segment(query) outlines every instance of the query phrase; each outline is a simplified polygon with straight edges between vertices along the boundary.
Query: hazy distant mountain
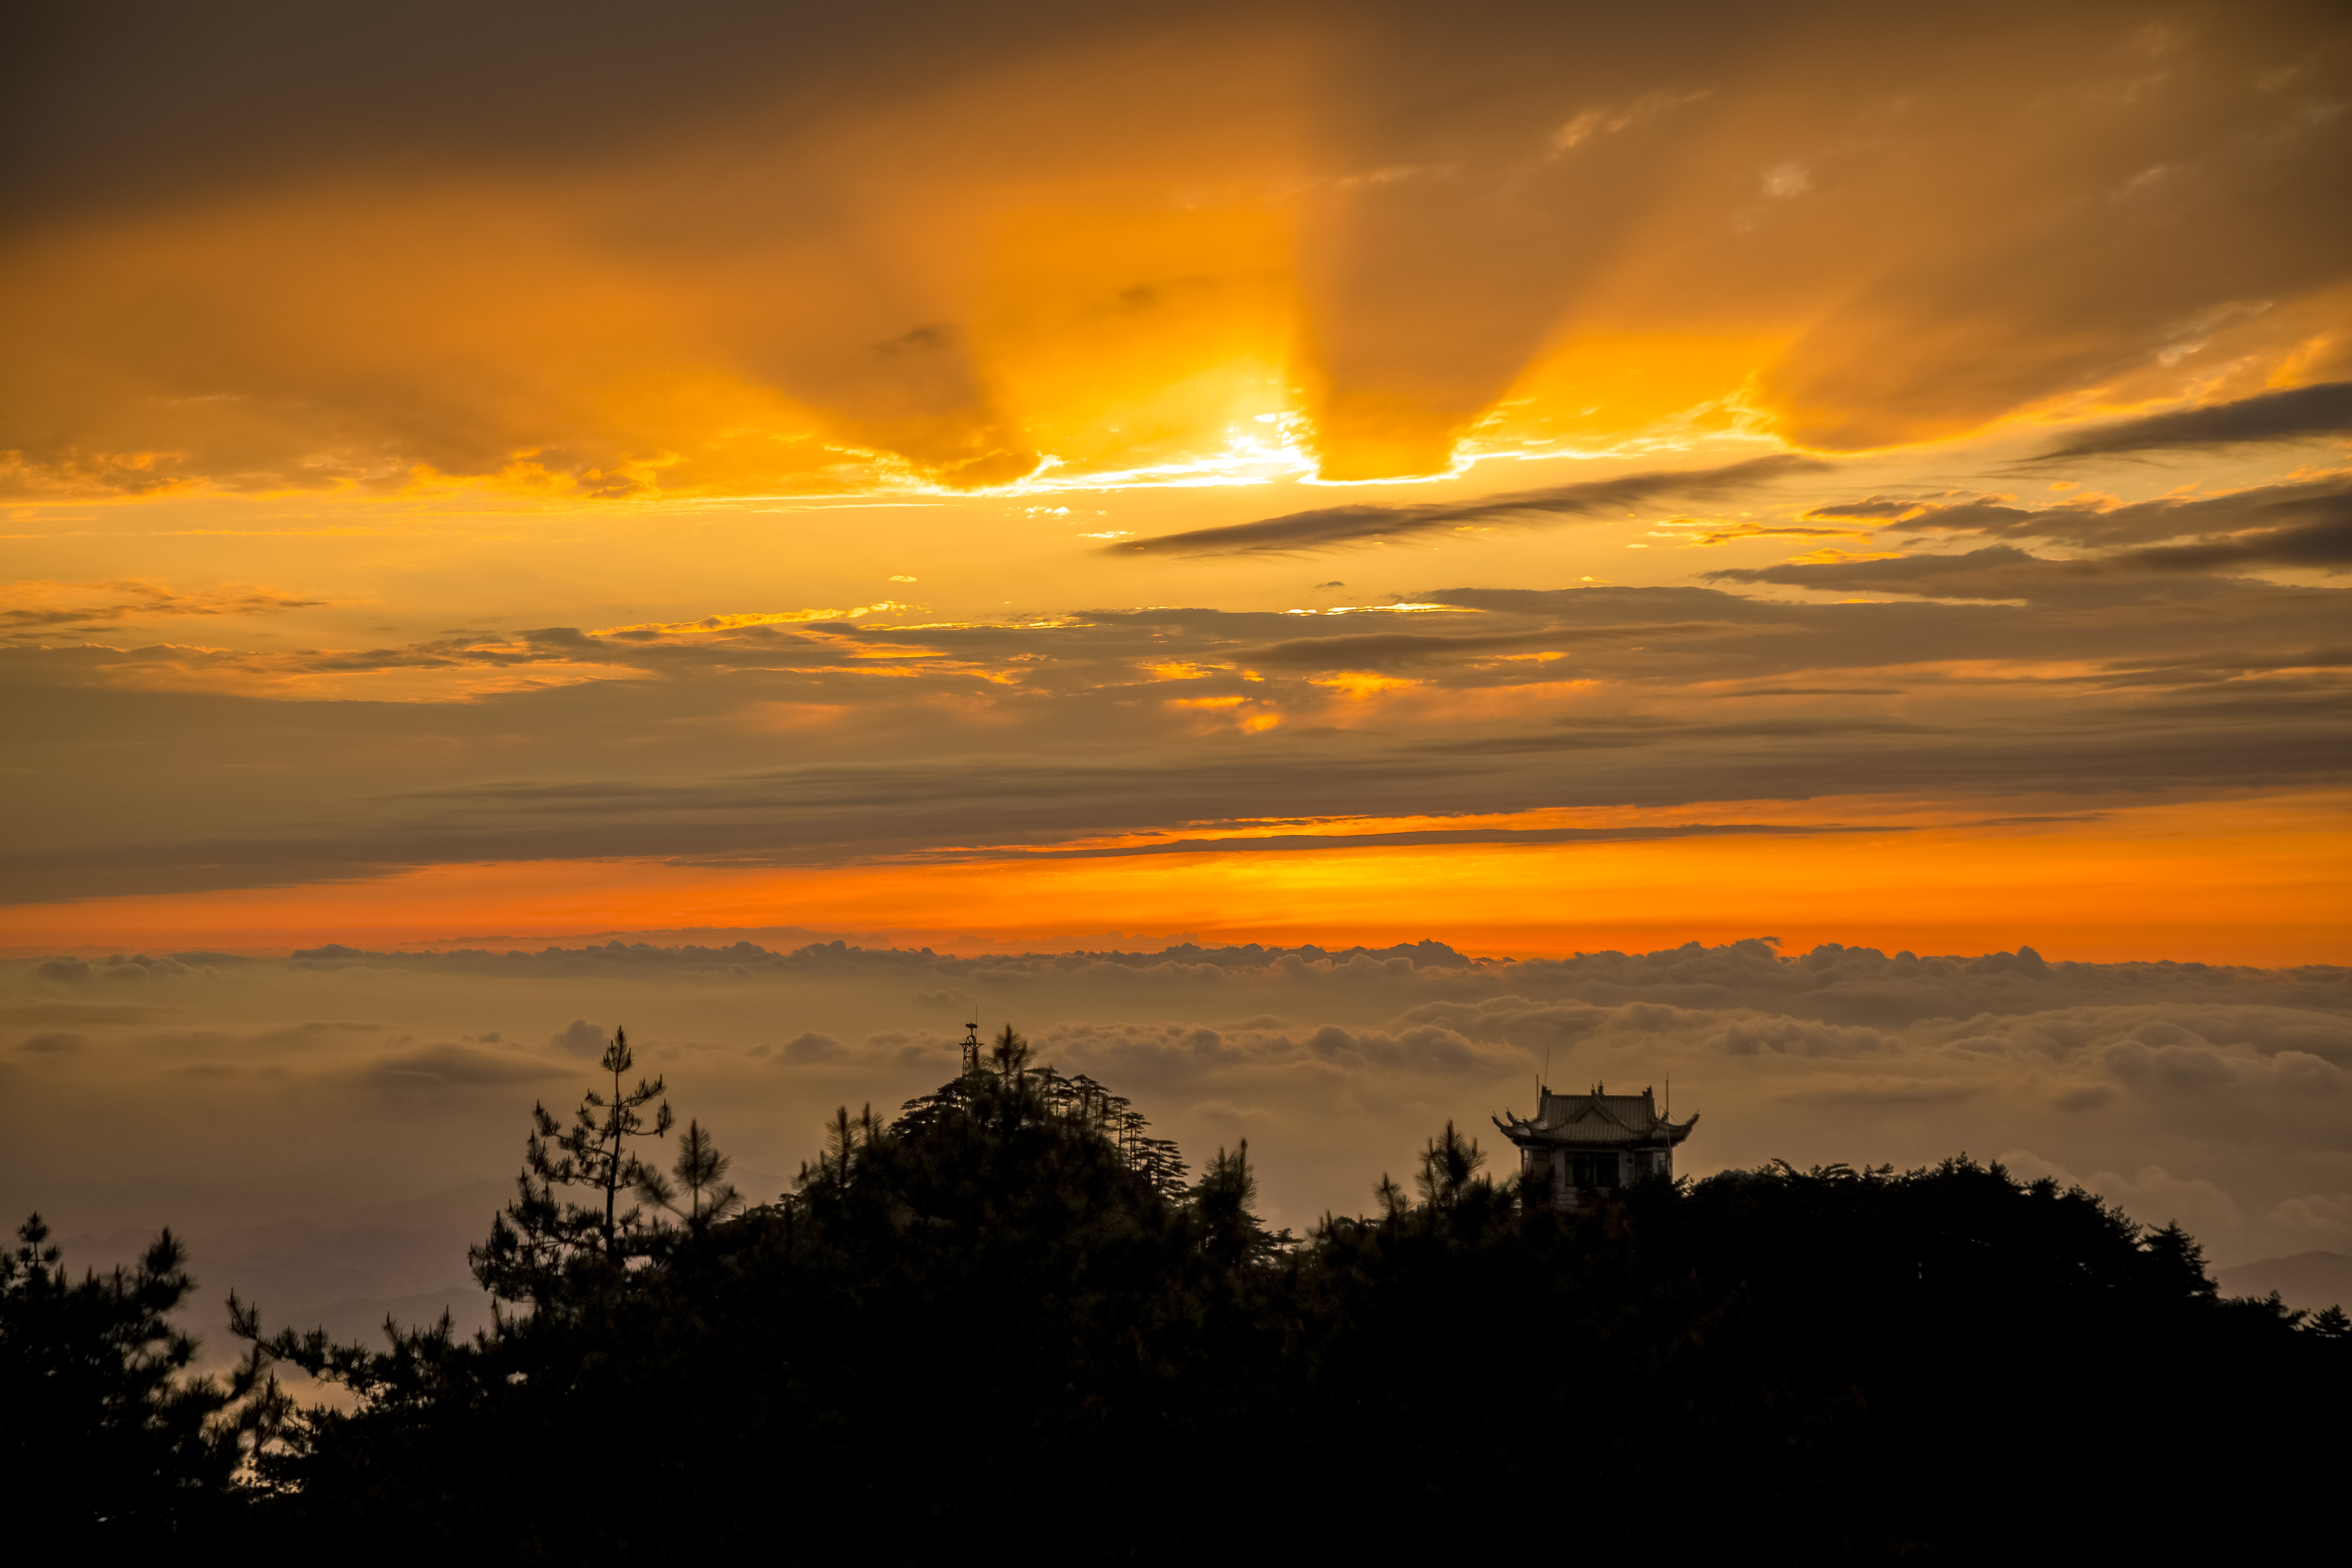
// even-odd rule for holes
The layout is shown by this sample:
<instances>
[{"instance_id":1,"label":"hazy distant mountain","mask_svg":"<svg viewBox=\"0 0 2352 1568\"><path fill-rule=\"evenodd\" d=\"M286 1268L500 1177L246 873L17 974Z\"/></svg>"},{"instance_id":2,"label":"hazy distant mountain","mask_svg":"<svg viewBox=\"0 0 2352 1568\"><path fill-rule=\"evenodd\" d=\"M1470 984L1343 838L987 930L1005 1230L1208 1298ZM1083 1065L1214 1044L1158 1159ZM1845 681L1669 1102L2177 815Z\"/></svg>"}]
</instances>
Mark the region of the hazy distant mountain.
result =
<instances>
[{"instance_id":1,"label":"hazy distant mountain","mask_svg":"<svg viewBox=\"0 0 2352 1568\"><path fill-rule=\"evenodd\" d=\"M2352 1256L2320 1249L2286 1257L2258 1260L2213 1271L2223 1296L2264 1297L2276 1290L2290 1307L2315 1310L2341 1303L2352 1310Z\"/></svg>"},{"instance_id":2,"label":"hazy distant mountain","mask_svg":"<svg viewBox=\"0 0 2352 1568\"><path fill-rule=\"evenodd\" d=\"M373 1343L387 1312L410 1324L430 1324L446 1307L464 1333L489 1322L488 1300L468 1275L467 1249L488 1233L491 1218L512 1193L507 1182L479 1182L404 1202L263 1225L194 1230L184 1235L199 1290L184 1310L188 1329L202 1337L206 1365L232 1357L237 1348L226 1334L223 1303L231 1289L260 1308L270 1327L326 1328L339 1338L362 1337ZM130 1261L153 1237L149 1230L124 1230L108 1235L61 1237L67 1263L77 1271Z\"/></svg>"},{"instance_id":3,"label":"hazy distant mountain","mask_svg":"<svg viewBox=\"0 0 2352 1568\"><path fill-rule=\"evenodd\" d=\"M383 1343L382 1329L388 1315L408 1328L432 1325L446 1310L460 1338L489 1327L492 1318L491 1299L470 1279L444 1288L399 1298L355 1298L278 1315L271 1321L302 1329L322 1328L338 1342L358 1341L377 1347Z\"/></svg>"},{"instance_id":4,"label":"hazy distant mountain","mask_svg":"<svg viewBox=\"0 0 2352 1568\"><path fill-rule=\"evenodd\" d=\"M259 1225L181 1232L199 1289L173 1319L203 1341L200 1366L216 1367L235 1358L241 1348L227 1334L224 1303L230 1289L259 1308L268 1328L326 1329L336 1338L378 1343L387 1313L407 1326L430 1325L447 1309L461 1337L490 1323L490 1300L470 1277L467 1250L488 1234L493 1217L513 1194L511 1182L484 1180L409 1200ZM60 1237L66 1262L75 1273L131 1264L154 1237L152 1230L127 1228L110 1233ZM764 1196L782 1189L782 1177L753 1170L742 1177L746 1189Z\"/></svg>"}]
</instances>

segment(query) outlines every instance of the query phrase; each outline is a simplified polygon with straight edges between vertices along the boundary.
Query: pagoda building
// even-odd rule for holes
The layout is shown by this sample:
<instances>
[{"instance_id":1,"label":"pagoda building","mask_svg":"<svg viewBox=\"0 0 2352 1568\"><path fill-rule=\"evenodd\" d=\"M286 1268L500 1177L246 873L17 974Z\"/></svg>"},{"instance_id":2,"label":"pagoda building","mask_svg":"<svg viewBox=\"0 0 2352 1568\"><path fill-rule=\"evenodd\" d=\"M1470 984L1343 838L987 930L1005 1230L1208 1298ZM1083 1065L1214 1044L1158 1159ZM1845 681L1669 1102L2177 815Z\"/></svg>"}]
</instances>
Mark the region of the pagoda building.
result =
<instances>
[{"instance_id":1,"label":"pagoda building","mask_svg":"<svg viewBox=\"0 0 2352 1568\"><path fill-rule=\"evenodd\" d=\"M1658 1113L1651 1089L1635 1095L1610 1095L1598 1084L1588 1095L1559 1094L1541 1087L1536 1117L1522 1120L1507 1111L1494 1122L1520 1150L1523 1174L1549 1179L1556 1208L1568 1213L1591 1206L1599 1194L1654 1178L1673 1179L1673 1150L1686 1138L1698 1118L1696 1114L1677 1124Z\"/></svg>"}]
</instances>

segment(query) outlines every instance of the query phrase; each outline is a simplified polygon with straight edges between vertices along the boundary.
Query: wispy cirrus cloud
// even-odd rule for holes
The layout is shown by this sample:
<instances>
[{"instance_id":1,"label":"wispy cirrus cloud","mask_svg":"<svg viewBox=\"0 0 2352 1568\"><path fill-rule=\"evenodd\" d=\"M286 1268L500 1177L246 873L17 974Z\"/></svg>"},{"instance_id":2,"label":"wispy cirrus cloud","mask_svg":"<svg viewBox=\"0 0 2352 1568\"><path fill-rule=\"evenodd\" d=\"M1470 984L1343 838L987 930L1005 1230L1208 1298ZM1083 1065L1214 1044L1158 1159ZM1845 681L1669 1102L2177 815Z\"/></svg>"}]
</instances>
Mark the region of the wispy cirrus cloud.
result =
<instances>
[{"instance_id":1,"label":"wispy cirrus cloud","mask_svg":"<svg viewBox=\"0 0 2352 1568\"><path fill-rule=\"evenodd\" d=\"M1485 497L1464 502L1415 505L1355 505L1327 508L1253 521L1118 542L1102 548L1105 554L1160 556L1304 553L1467 528L1593 519L1665 498L1715 500L1759 490L1780 479L1832 468L1825 460L1791 454L1778 454L1704 469L1633 473L1617 478Z\"/></svg>"},{"instance_id":2,"label":"wispy cirrus cloud","mask_svg":"<svg viewBox=\"0 0 2352 1568\"><path fill-rule=\"evenodd\" d=\"M2262 394L2252 396L2099 426L2059 438L2029 460L2042 465L2099 457L2188 452L2221 447L2352 436L2352 381L2336 381Z\"/></svg>"},{"instance_id":3,"label":"wispy cirrus cloud","mask_svg":"<svg viewBox=\"0 0 2352 1568\"><path fill-rule=\"evenodd\" d=\"M54 636L78 628L111 628L125 623L153 617L221 617L278 614L327 605L331 600L294 596L268 588L230 586L194 590L176 589L144 578L95 583L64 583L23 579L0 586L0 639Z\"/></svg>"},{"instance_id":4,"label":"wispy cirrus cloud","mask_svg":"<svg viewBox=\"0 0 2352 1568\"><path fill-rule=\"evenodd\" d=\"M1567 647L1588 643L1674 637L1708 629L1702 624L1651 623L1619 626L1564 626L1532 630L1453 634L1427 634L1399 631L1295 638L1241 651L1240 658L1255 665L1318 669L1375 669L1453 661L1525 649Z\"/></svg>"},{"instance_id":5,"label":"wispy cirrus cloud","mask_svg":"<svg viewBox=\"0 0 2352 1568\"><path fill-rule=\"evenodd\" d=\"M2352 568L2352 489L2338 479L2212 497L2171 499L2113 508L2069 507L2035 511L1984 502L1921 508L1897 526L1921 531L2095 542L2111 547L2081 555L2049 557L2002 542L1959 553L1903 553L1790 561L1766 567L1720 569L1704 574L1706 581L1962 598L2127 601L2155 592L2148 579L2173 574L2231 574L2294 567L2333 574Z\"/></svg>"},{"instance_id":6,"label":"wispy cirrus cloud","mask_svg":"<svg viewBox=\"0 0 2352 1568\"><path fill-rule=\"evenodd\" d=\"M2344 591L2231 576L2232 563L2050 558L2003 542L1964 552L1742 568L1721 580L1892 601L1787 604L1711 587L1444 588L1413 595L1422 610L1326 616L1192 607L1105 609L967 624L804 621L743 610L602 635L569 626L371 649L241 652L86 646L0 652L0 683L16 717L15 788L47 834L0 859L15 898L308 882L441 863L632 855L715 865L833 866L928 856L1088 849L1109 838L1222 841L1243 821L1359 818L1358 833L1465 831L1398 817L1748 799L1900 791L1982 817L1965 802L2043 792L2314 785L2342 776L2341 753L2312 738L2342 717ZM100 766L130 735L151 751L136 776ZM162 789L188 814L162 822L144 807Z\"/></svg>"},{"instance_id":7,"label":"wispy cirrus cloud","mask_svg":"<svg viewBox=\"0 0 2352 1568\"><path fill-rule=\"evenodd\" d=\"M2192 489L2129 502L2095 493L2042 506L2023 505L2014 495L1939 491L1916 499L1874 495L1859 501L1830 503L1810 509L1801 515L1807 521L1863 520L1889 533L1917 535L1973 535L2003 540L2044 540L2098 551L2191 539L2244 536L2297 528L2337 517L2352 500L2352 479L2339 471L2204 492Z\"/></svg>"}]
</instances>

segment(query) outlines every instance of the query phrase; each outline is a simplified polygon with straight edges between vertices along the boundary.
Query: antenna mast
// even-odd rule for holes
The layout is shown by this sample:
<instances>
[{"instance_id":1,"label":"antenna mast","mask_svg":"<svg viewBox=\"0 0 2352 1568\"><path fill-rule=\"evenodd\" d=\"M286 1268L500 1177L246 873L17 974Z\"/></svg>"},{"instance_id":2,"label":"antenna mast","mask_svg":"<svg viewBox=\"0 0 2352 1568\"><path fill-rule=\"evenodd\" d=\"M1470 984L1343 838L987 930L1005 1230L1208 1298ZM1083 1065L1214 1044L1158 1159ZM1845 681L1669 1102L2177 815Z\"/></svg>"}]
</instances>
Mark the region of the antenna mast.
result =
<instances>
[{"instance_id":1,"label":"antenna mast","mask_svg":"<svg viewBox=\"0 0 2352 1568\"><path fill-rule=\"evenodd\" d=\"M967 1026L967 1037L963 1044L963 1070L967 1076L979 1071L981 1045L978 1035L979 1020L976 1013L974 1017Z\"/></svg>"}]
</instances>

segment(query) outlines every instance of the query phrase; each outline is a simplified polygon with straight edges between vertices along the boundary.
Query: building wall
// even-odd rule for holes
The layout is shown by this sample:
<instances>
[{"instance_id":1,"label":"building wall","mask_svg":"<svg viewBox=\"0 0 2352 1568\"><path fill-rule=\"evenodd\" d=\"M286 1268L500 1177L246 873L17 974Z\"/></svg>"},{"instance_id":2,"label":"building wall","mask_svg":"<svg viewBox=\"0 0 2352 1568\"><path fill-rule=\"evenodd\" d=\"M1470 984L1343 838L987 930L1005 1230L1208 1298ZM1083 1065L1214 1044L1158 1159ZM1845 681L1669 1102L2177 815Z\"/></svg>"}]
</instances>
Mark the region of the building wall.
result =
<instances>
[{"instance_id":1,"label":"building wall","mask_svg":"<svg viewBox=\"0 0 2352 1568\"><path fill-rule=\"evenodd\" d=\"M1659 1177L1673 1179L1673 1150L1669 1147L1636 1149L1587 1150L1539 1145L1521 1148L1523 1173L1549 1179L1557 1209L1571 1213L1587 1206L1591 1193L1607 1191ZM1605 1168L1612 1161L1613 1171Z\"/></svg>"}]
</instances>

